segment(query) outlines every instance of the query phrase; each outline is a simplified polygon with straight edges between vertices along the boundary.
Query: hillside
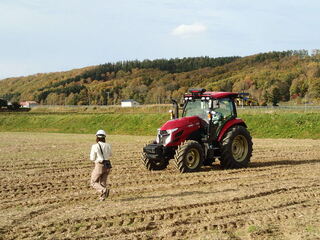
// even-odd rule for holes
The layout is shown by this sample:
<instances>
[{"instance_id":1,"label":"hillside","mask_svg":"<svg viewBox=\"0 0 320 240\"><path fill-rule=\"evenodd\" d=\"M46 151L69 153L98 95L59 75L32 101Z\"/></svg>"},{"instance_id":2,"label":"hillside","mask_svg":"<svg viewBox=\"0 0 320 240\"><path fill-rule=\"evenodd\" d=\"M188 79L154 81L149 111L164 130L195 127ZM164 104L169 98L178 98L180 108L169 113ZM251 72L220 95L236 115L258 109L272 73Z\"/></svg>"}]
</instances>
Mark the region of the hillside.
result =
<instances>
[{"instance_id":1,"label":"hillside","mask_svg":"<svg viewBox=\"0 0 320 240\"><path fill-rule=\"evenodd\" d=\"M171 98L179 99L189 87L203 87L208 90L221 91L247 91L262 104L275 104L280 101L288 101L294 98L296 102L307 101L317 102L320 98L320 53L310 55L304 50L298 51L272 52L258 54L246 57L229 57L217 58L201 57L195 58L146 60L142 61L127 61L115 63L111 63L63 72L31 75L26 77L10 78L0 81L0 97L11 101L34 100L46 104L76 105L97 104L117 104L123 99L133 99L142 103L168 103Z\"/></svg>"}]
</instances>

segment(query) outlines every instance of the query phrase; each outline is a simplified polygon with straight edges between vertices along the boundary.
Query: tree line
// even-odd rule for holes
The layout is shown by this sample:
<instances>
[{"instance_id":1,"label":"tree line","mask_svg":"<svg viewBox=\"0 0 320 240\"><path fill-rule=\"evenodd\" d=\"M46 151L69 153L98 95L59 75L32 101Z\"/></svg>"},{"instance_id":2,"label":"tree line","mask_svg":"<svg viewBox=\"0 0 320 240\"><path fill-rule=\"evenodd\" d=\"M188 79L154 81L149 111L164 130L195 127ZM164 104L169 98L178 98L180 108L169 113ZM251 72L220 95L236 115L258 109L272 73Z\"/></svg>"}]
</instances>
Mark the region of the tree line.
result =
<instances>
[{"instance_id":1,"label":"tree line","mask_svg":"<svg viewBox=\"0 0 320 240\"><path fill-rule=\"evenodd\" d=\"M19 78L6 79L0 82L0 95L5 99L13 101L26 100L34 100L44 104L78 105L97 104L119 104L122 99L133 99L141 103L169 103L171 98L180 99L189 87L204 87L208 90L217 91L225 91L248 92L261 104L271 104L275 105L280 101L287 101L292 100L298 102L307 101L318 101L320 97L320 50L314 50L310 56L306 50L292 50L288 51L263 53L245 57L233 57L213 58L207 57L172 59L162 59L138 61L123 61L115 63L108 63L97 66L65 72L45 74L40 74Z\"/></svg>"}]
</instances>

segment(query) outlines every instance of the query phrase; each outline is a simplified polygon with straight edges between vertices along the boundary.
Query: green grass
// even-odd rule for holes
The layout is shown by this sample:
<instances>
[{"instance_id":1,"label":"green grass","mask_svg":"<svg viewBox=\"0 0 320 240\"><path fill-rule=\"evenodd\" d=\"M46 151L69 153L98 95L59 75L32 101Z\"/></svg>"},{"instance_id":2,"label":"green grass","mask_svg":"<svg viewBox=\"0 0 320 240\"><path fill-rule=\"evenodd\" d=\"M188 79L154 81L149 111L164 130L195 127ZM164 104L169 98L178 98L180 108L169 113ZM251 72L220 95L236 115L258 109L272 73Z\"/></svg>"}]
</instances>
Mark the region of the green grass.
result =
<instances>
[{"instance_id":1,"label":"green grass","mask_svg":"<svg viewBox=\"0 0 320 240\"><path fill-rule=\"evenodd\" d=\"M107 114L67 113L63 114L55 113L47 114L39 113L8 113L0 115L0 131L29 132L46 132L69 133L92 133L97 131L97 129L105 129L108 134L118 134L141 135L155 135L158 128L169 119L169 114Z\"/></svg>"},{"instance_id":2,"label":"green grass","mask_svg":"<svg viewBox=\"0 0 320 240\"><path fill-rule=\"evenodd\" d=\"M320 113L276 113L268 114L241 114L240 117L244 119L251 133L254 137L263 138L305 138L320 139Z\"/></svg>"},{"instance_id":3,"label":"green grass","mask_svg":"<svg viewBox=\"0 0 320 240\"><path fill-rule=\"evenodd\" d=\"M306 226L305 230L310 233L312 233L319 234L320 232L320 228L315 226L309 225L307 226Z\"/></svg>"},{"instance_id":4,"label":"green grass","mask_svg":"<svg viewBox=\"0 0 320 240\"><path fill-rule=\"evenodd\" d=\"M248 228L248 232L250 233L259 231L261 228L258 226L254 225L250 225Z\"/></svg>"},{"instance_id":5,"label":"green grass","mask_svg":"<svg viewBox=\"0 0 320 240\"><path fill-rule=\"evenodd\" d=\"M92 133L101 128L106 130L110 134L147 135L155 135L158 128L170 118L168 113L151 114L135 113L128 114L120 113L108 113L110 114L98 113L95 114L91 113L0 113L0 131L5 132L46 132L69 133ZM305 138L320 139L320 113L292 113L285 112L281 113L265 113L257 114L239 113L240 117L244 119L253 137L262 138Z\"/></svg>"},{"instance_id":6,"label":"green grass","mask_svg":"<svg viewBox=\"0 0 320 240\"><path fill-rule=\"evenodd\" d=\"M37 107L31 108L31 113L121 113L125 114L148 113L165 113L169 111L169 110L173 108L171 104L150 104L148 105L141 105L134 107L122 107L118 105L110 105L106 106L102 105L96 106L89 106L85 105L81 106L66 106L60 105L52 106L40 105Z\"/></svg>"}]
</instances>

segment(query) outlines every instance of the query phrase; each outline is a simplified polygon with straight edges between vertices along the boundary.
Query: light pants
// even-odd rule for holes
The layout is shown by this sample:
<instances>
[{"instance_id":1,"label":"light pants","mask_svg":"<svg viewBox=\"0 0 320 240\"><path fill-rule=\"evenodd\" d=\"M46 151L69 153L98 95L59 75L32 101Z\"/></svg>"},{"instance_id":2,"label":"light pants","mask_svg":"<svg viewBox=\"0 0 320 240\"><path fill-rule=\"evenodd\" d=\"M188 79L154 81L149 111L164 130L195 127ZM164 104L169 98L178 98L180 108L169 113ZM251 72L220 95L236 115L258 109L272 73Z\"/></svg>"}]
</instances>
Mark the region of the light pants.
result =
<instances>
[{"instance_id":1,"label":"light pants","mask_svg":"<svg viewBox=\"0 0 320 240\"><path fill-rule=\"evenodd\" d=\"M103 193L105 192L107 187L106 182L107 182L107 178L111 170L110 168L106 168L100 163L95 163L95 166L92 172L91 177L91 186L96 189L99 193Z\"/></svg>"}]
</instances>

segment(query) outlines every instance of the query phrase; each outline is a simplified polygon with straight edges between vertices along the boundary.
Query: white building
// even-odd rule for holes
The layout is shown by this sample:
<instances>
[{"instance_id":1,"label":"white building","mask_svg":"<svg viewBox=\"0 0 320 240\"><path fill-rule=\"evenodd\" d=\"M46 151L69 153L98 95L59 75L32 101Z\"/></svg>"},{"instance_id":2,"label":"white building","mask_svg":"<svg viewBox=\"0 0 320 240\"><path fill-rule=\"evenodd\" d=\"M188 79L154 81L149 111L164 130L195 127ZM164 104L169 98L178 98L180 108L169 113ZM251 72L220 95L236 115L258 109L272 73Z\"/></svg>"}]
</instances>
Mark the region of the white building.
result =
<instances>
[{"instance_id":1,"label":"white building","mask_svg":"<svg viewBox=\"0 0 320 240\"><path fill-rule=\"evenodd\" d=\"M23 101L25 102L20 102L20 105L23 107L27 108L31 108L39 105L37 102L33 101Z\"/></svg>"},{"instance_id":2,"label":"white building","mask_svg":"<svg viewBox=\"0 0 320 240\"><path fill-rule=\"evenodd\" d=\"M121 103L121 107L132 107L140 105L139 103L131 99L127 99L129 100L122 100Z\"/></svg>"}]
</instances>

